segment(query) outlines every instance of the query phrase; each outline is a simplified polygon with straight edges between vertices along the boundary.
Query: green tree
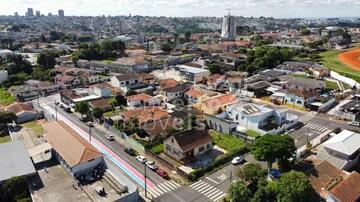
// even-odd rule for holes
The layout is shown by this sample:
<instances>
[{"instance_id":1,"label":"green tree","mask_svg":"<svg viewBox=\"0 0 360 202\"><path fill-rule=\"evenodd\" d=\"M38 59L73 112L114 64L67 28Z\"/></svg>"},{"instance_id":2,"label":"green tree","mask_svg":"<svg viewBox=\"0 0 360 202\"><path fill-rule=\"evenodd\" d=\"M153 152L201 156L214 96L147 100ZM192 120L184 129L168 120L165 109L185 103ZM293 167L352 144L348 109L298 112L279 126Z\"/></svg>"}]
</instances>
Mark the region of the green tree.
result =
<instances>
[{"instance_id":1,"label":"green tree","mask_svg":"<svg viewBox=\"0 0 360 202\"><path fill-rule=\"evenodd\" d=\"M103 114L103 110L99 108L95 108L93 109L92 110L92 115L97 119L98 119L102 118Z\"/></svg>"},{"instance_id":2,"label":"green tree","mask_svg":"<svg viewBox=\"0 0 360 202\"><path fill-rule=\"evenodd\" d=\"M281 201L302 202L306 202L317 201L316 199L316 195L312 187L308 178L301 172L294 171L290 171L290 172L283 174L277 184L277 201Z\"/></svg>"},{"instance_id":3,"label":"green tree","mask_svg":"<svg viewBox=\"0 0 360 202\"><path fill-rule=\"evenodd\" d=\"M300 31L301 35L306 36L304 35L308 35L312 32L308 29L306 28L304 29L303 29Z\"/></svg>"},{"instance_id":4,"label":"green tree","mask_svg":"<svg viewBox=\"0 0 360 202\"><path fill-rule=\"evenodd\" d=\"M213 74L220 73L222 68L220 64L216 63L212 63L214 64L210 64L208 67L208 68L212 75Z\"/></svg>"},{"instance_id":5,"label":"green tree","mask_svg":"<svg viewBox=\"0 0 360 202\"><path fill-rule=\"evenodd\" d=\"M170 43L162 43L161 45L161 49L165 52L170 53L172 51L173 47L174 46Z\"/></svg>"},{"instance_id":6,"label":"green tree","mask_svg":"<svg viewBox=\"0 0 360 202\"><path fill-rule=\"evenodd\" d=\"M254 192L255 192L258 186L260 180L265 180L266 174L267 176L267 171L260 166L262 165L258 164L250 163L251 164L247 164L240 169L239 169L238 173L237 173L240 178L247 183L249 188Z\"/></svg>"},{"instance_id":7,"label":"green tree","mask_svg":"<svg viewBox=\"0 0 360 202\"><path fill-rule=\"evenodd\" d=\"M250 201L251 197L251 191L247 187L243 181L238 181L233 183L232 183L229 189L229 195L228 197L230 201L235 202L246 202Z\"/></svg>"},{"instance_id":8,"label":"green tree","mask_svg":"<svg viewBox=\"0 0 360 202\"><path fill-rule=\"evenodd\" d=\"M89 112L89 106L87 102L79 102L77 103L76 103L75 107L75 111L79 112L81 115L82 116L87 113Z\"/></svg>"},{"instance_id":9,"label":"green tree","mask_svg":"<svg viewBox=\"0 0 360 202\"><path fill-rule=\"evenodd\" d=\"M16 118L16 115L14 113L8 112L0 112L0 122L1 124L5 124L13 122Z\"/></svg>"},{"instance_id":10,"label":"green tree","mask_svg":"<svg viewBox=\"0 0 360 202\"><path fill-rule=\"evenodd\" d=\"M48 52L43 52L45 53L41 53L38 57L37 61L38 65L43 69L41 70L45 70L54 68L55 64L56 64L55 55L54 53Z\"/></svg>"},{"instance_id":11,"label":"green tree","mask_svg":"<svg viewBox=\"0 0 360 202\"><path fill-rule=\"evenodd\" d=\"M122 95L119 95L115 96L115 98L116 99L119 106L126 106L127 105L127 101L125 97Z\"/></svg>"},{"instance_id":12,"label":"green tree","mask_svg":"<svg viewBox=\"0 0 360 202\"><path fill-rule=\"evenodd\" d=\"M296 148L294 142L294 140L290 137L286 135L264 135L257 139L254 144L251 152L253 153L257 160L263 161L267 161L268 165L268 169L270 169L275 161L283 161L288 159L294 156L296 152Z\"/></svg>"},{"instance_id":13,"label":"green tree","mask_svg":"<svg viewBox=\"0 0 360 202\"><path fill-rule=\"evenodd\" d=\"M262 181L262 184L260 184L258 189L257 190L254 194L252 199L251 202L275 202L277 197L277 183L274 181L266 182L268 181Z\"/></svg>"},{"instance_id":14,"label":"green tree","mask_svg":"<svg viewBox=\"0 0 360 202\"><path fill-rule=\"evenodd\" d=\"M186 31L184 35L185 41L185 42L189 42L190 41L191 33L187 31L187 33Z\"/></svg>"},{"instance_id":15,"label":"green tree","mask_svg":"<svg viewBox=\"0 0 360 202\"><path fill-rule=\"evenodd\" d=\"M28 191L26 179L23 177L14 177L7 180L1 185L0 186L0 201L17 201L30 202L31 200L30 195Z\"/></svg>"},{"instance_id":16,"label":"green tree","mask_svg":"<svg viewBox=\"0 0 360 202\"><path fill-rule=\"evenodd\" d=\"M108 100L108 104L112 107L113 111L115 111L115 109L118 105L119 107L117 100L118 99L112 98Z\"/></svg>"}]
</instances>

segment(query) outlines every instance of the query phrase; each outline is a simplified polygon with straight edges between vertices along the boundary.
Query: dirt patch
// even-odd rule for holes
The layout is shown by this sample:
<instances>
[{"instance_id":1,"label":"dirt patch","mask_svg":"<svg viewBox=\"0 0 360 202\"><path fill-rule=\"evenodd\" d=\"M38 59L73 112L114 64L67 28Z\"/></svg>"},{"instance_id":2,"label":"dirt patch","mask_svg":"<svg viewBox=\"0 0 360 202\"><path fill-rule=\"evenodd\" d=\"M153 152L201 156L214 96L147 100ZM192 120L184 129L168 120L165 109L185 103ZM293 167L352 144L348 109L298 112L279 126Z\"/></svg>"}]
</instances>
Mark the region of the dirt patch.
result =
<instances>
[{"instance_id":1,"label":"dirt patch","mask_svg":"<svg viewBox=\"0 0 360 202\"><path fill-rule=\"evenodd\" d=\"M360 48L352 50L345 52L344 52L338 55L338 59L343 63L349 66L353 69L359 71L360 71Z\"/></svg>"}]
</instances>

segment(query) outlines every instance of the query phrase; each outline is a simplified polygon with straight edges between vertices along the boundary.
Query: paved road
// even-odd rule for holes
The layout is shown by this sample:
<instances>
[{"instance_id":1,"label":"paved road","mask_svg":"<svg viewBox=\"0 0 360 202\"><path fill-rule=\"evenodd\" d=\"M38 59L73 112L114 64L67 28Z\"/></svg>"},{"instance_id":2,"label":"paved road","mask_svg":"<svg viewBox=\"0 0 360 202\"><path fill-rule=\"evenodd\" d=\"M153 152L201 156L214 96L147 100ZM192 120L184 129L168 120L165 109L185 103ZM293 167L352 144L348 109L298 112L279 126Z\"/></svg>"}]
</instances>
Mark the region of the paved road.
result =
<instances>
[{"instance_id":1,"label":"paved road","mask_svg":"<svg viewBox=\"0 0 360 202\"><path fill-rule=\"evenodd\" d=\"M110 141L105 138L105 133L93 127L91 130L92 137L90 142L100 151L107 156L130 177L132 178L143 190L145 186L143 173L144 171L144 165L139 162L133 157L130 156L122 150L125 148L116 141ZM153 199L159 197L164 194L173 190L180 188L181 186L177 183L171 180L168 181L163 179L154 172L148 169L147 172L147 187L149 192ZM76 131L85 139L89 141L89 128L85 124L78 120L77 116L71 113L67 113L60 109L57 109L57 119L63 121L72 128ZM40 104L41 110L44 110L45 114L49 120L53 120L55 117L55 111L54 100L58 100L57 96L51 96L49 97L40 99ZM34 101L34 106L37 107L37 101Z\"/></svg>"}]
</instances>

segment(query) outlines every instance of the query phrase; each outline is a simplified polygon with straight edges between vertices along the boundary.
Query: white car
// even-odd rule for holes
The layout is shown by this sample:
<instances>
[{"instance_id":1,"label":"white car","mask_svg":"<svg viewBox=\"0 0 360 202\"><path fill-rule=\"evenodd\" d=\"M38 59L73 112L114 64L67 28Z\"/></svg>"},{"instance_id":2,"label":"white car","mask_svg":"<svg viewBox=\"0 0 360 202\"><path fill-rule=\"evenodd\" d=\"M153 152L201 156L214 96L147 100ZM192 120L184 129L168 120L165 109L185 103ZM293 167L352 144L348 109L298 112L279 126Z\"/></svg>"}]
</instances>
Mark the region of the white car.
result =
<instances>
[{"instance_id":1,"label":"white car","mask_svg":"<svg viewBox=\"0 0 360 202\"><path fill-rule=\"evenodd\" d=\"M147 161L146 164L146 166L152 170L156 170L157 169L157 165L156 167L155 162L151 161Z\"/></svg>"},{"instance_id":2,"label":"white car","mask_svg":"<svg viewBox=\"0 0 360 202\"><path fill-rule=\"evenodd\" d=\"M352 121L353 122L348 122L348 126L349 125L357 127L360 127L360 122Z\"/></svg>"},{"instance_id":3,"label":"white car","mask_svg":"<svg viewBox=\"0 0 360 202\"><path fill-rule=\"evenodd\" d=\"M148 162L147 161L146 157L142 156L137 156L136 158L139 162L144 163Z\"/></svg>"},{"instance_id":4,"label":"white car","mask_svg":"<svg viewBox=\"0 0 360 202\"><path fill-rule=\"evenodd\" d=\"M105 138L112 141L116 139L114 137L112 134L105 134Z\"/></svg>"},{"instance_id":5,"label":"white car","mask_svg":"<svg viewBox=\"0 0 360 202\"><path fill-rule=\"evenodd\" d=\"M233 158L231 162L234 166L235 165L239 164L244 160L244 156L238 156L234 158Z\"/></svg>"}]
</instances>

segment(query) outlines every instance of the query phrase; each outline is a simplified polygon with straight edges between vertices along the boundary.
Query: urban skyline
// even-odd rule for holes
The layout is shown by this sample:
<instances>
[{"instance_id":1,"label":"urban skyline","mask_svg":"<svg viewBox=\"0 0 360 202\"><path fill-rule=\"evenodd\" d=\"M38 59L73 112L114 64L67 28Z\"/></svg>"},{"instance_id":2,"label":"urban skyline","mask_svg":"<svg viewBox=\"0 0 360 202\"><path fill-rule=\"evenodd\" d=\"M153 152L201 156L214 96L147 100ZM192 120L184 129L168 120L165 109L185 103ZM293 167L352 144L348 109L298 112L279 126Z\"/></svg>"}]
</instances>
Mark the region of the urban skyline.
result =
<instances>
[{"instance_id":1,"label":"urban skyline","mask_svg":"<svg viewBox=\"0 0 360 202\"><path fill-rule=\"evenodd\" d=\"M127 0L111 0L86 2L81 0L73 1L66 0L59 2L52 0L46 2L42 1L14 0L15 1L4 0L0 0L1 6L0 11L0 15L13 15L15 11L24 16L29 7L40 11L44 14L51 13L57 13L58 9L63 9L67 15L86 16L111 15L112 16L133 14L131 15L156 16L171 16L178 17L205 16L214 16L219 17L225 15L227 8L231 8L231 13L236 16L257 17L261 16L283 18L298 18L341 17L357 17L360 6L360 2L355 0L348 0L344 1L336 0L321 0L314 3L311 1L289 0L248 0L237 2L226 0L219 2L216 0L193 0L181 1L177 0L173 1L165 0L146 1L142 0L134 2ZM103 8L101 9L93 9L95 8Z\"/></svg>"}]
</instances>

